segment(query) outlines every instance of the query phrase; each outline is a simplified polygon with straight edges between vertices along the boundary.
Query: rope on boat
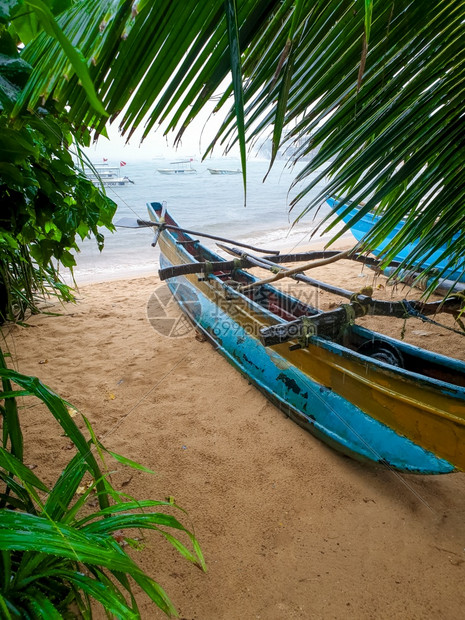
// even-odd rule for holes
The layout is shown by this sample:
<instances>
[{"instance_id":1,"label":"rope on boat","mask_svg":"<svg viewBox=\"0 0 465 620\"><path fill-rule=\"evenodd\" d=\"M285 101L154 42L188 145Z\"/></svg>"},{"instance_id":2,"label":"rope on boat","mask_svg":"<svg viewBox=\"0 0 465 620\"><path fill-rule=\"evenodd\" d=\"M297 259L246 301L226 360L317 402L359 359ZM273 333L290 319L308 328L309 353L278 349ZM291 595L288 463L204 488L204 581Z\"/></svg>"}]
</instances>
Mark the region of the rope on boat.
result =
<instances>
[{"instance_id":1,"label":"rope on boat","mask_svg":"<svg viewBox=\"0 0 465 620\"><path fill-rule=\"evenodd\" d=\"M414 308L408 300L404 300L403 303L405 304L407 315L419 319L423 322L429 323L435 325L462 336L465 336L465 330L458 330L452 327L450 327L434 320L423 314Z\"/></svg>"},{"instance_id":2,"label":"rope on boat","mask_svg":"<svg viewBox=\"0 0 465 620\"><path fill-rule=\"evenodd\" d=\"M353 325L355 324L356 314L355 310L352 304L341 304L341 306L345 311L346 315L346 319L342 325L343 329L347 326ZM361 304L359 304L365 314L368 307L366 305L365 307Z\"/></svg>"},{"instance_id":3,"label":"rope on boat","mask_svg":"<svg viewBox=\"0 0 465 620\"><path fill-rule=\"evenodd\" d=\"M311 337L316 335L317 331L315 325L310 319L310 317L304 316L302 318L302 327L301 334L300 343L303 348L308 346Z\"/></svg>"},{"instance_id":4,"label":"rope on boat","mask_svg":"<svg viewBox=\"0 0 465 620\"><path fill-rule=\"evenodd\" d=\"M206 277L211 274L213 273L213 266L211 261L206 260L205 262L204 269L204 273Z\"/></svg>"},{"instance_id":5,"label":"rope on boat","mask_svg":"<svg viewBox=\"0 0 465 620\"><path fill-rule=\"evenodd\" d=\"M237 271L241 269L242 269L243 265L242 264L242 259L238 258L234 258L233 260L234 266L232 270L232 275L234 276Z\"/></svg>"}]
</instances>

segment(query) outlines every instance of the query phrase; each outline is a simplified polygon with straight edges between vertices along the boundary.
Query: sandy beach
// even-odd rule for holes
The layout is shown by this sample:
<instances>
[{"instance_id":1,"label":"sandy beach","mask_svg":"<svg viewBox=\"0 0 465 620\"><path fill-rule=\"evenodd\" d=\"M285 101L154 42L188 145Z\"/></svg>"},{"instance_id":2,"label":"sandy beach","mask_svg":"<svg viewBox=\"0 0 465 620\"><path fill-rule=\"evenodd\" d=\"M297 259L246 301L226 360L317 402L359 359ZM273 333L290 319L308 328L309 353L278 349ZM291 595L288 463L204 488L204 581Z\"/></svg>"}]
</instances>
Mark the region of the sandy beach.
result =
<instances>
[{"instance_id":1,"label":"sandy beach","mask_svg":"<svg viewBox=\"0 0 465 620\"><path fill-rule=\"evenodd\" d=\"M48 307L60 316L37 315L29 320L30 327L11 326L4 333L14 369L37 376L89 418L102 442L109 448L158 472L155 476L123 467L114 462L114 486L139 499L163 499L171 495L188 513L206 559L207 573L186 562L156 533L145 535L145 550L132 554L137 562L166 589L183 620L393 619L461 619L465 605L465 474L420 478L362 464L337 454L288 419L238 373L206 342L199 341L166 296L155 272L151 276L81 286L76 304ZM51 484L70 457L69 442L51 416L39 405L22 411L28 464L37 465L36 473ZM407 323L406 338L414 343L464 360L464 339L450 331L412 320ZM355 291L373 280L373 273L344 261L315 271L313 275ZM139 601L143 620L166 617L140 595ZM383 278L376 279L375 288L380 298L394 294ZM390 322L388 332L399 338L404 321ZM322 293L318 303L327 308L338 301ZM157 311L174 321L155 322ZM365 319L372 328L376 319Z\"/></svg>"}]
</instances>

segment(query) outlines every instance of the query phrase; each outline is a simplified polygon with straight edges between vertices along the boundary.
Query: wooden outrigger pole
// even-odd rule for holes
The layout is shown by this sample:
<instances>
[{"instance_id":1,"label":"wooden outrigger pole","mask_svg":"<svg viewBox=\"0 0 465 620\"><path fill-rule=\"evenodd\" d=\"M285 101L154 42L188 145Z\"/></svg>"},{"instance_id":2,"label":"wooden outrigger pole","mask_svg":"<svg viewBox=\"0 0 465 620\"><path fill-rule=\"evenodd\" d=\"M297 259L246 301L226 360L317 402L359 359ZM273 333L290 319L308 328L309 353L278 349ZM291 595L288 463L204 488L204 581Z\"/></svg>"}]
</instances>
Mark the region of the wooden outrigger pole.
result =
<instances>
[{"instance_id":1,"label":"wooden outrigger pole","mask_svg":"<svg viewBox=\"0 0 465 620\"><path fill-rule=\"evenodd\" d=\"M160 231L164 229L170 230L210 239L217 241L234 244L257 252L274 255L275 254L279 254L279 251L260 248L249 245L241 242L218 236L191 230L162 222L155 222L132 218L123 218L116 222L114 226L125 228L144 228L149 227L156 228Z\"/></svg>"},{"instance_id":2,"label":"wooden outrigger pole","mask_svg":"<svg viewBox=\"0 0 465 620\"><path fill-rule=\"evenodd\" d=\"M218 244L223 249L238 257L235 261L216 261L208 262L188 263L165 268L159 270L159 274L161 281L173 277L198 273L206 275L216 271L226 271L236 269L245 269L257 266L268 268L262 264L258 265L256 261L269 261L269 266L276 269L276 265L284 263L325 259L331 258L339 255L340 251L314 251L310 252L278 255L262 257L257 257L241 252L235 248L231 248ZM346 257L349 259L371 267L379 264L379 260L356 253ZM292 279L301 280L301 274L296 274Z\"/></svg>"},{"instance_id":3,"label":"wooden outrigger pole","mask_svg":"<svg viewBox=\"0 0 465 620\"><path fill-rule=\"evenodd\" d=\"M463 308L463 300L461 296L453 296L434 302L424 302L411 300L393 301L376 300L369 295L340 288L298 273L299 267L291 270L283 266L277 267L277 263L315 260L320 265L334 260L342 254L336 251L326 252L314 252L298 254L262 257L253 256L239 249L218 244L224 251L239 257L234 261L224 261L192 263L165 268L159 271L161 280L188 274L201 273L206 275L219 271L226 271L256 266L276 273L276 269L295 280L348 299L350 303L342 305L334 310L302 317L293 321L262 328L260 332L260 339L266 347L292 340L306 339L315 334L333 336L339 332L349 323L362 316L368 315L387 316L392 318L427 317L442 311L457 316ZM381 261L358 254L351 254L343 257L375 267ZM238 289L242 293L246 293L252 287L248 285ZM267 279L253 284L268 284Z\"/></svg>"}]
</instances>

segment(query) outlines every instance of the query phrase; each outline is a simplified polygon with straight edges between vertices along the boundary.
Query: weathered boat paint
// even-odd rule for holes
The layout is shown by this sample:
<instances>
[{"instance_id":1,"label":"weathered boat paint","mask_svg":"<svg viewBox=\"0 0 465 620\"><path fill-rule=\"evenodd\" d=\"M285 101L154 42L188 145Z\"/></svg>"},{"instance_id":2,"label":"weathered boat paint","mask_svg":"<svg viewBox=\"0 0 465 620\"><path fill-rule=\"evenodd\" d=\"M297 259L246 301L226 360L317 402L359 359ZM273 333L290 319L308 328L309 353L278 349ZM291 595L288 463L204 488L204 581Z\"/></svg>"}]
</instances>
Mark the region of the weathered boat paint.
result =
<instances>
[{"instance_id":1,"label":"weathered boat paint","mask_svg":"<svg viewBox=\"0 0 465 620\"><path fill-rule=\"evenodd\" d=\"M448 473L465 464L465 388L452 386L448 383L426 378L414 372L398 369L350 350L339 344L313 337L307 349L290 351L287 344L271 348L263 347L257 337L259 328L280 321L279 317L237 292L214 275L199 279L195 274L167 280L181 307L218 348L221 353L297 423L342 452L360 458L388 464L400 470L419 473ZM160 237L161 267L195 261L189 251L194 245L176 243L177 235L164 231ZM406 354L417 356L419 361L431 359L430 353L391 339ZM451 368L465 376L465 365L459 361L450 363ZM353 325L360 338L378 335ZM205 249L207 258L218 259L216 255ZM149 207L150 217L157 218L157 211ZM268 286L278 298L284 294Z\"/></svg>"}]
</instances>

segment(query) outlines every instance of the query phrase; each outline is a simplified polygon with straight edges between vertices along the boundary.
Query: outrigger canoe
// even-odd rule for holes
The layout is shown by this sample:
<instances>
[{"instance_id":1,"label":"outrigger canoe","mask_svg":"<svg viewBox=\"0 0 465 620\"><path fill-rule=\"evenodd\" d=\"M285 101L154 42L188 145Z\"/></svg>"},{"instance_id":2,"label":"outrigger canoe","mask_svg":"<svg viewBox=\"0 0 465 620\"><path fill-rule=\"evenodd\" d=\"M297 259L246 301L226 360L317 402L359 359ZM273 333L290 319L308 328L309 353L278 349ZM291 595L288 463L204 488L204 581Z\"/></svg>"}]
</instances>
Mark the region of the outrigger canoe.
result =
<instances>
[{"instance_id":1,"label":"outrigger canoe","mask_svg":"<svg viewBox=\"0 0 465 620\"><path fill-rule=\"evenodd\" d=\"M436 354L374 332L355 324L356 309L372 298L358 296L353 303L342 306L333 313L347 318L333 322L331 313L323 313L268 284L252 287L257 279L241 267L254 261L249 254L230 262L219 256L181 229L158 202L147 204L151 223L156 227L160 253L160 275L167 283L181 308L195 325L226 359L294 421L340 452L364 461L371 461L406 472L426 474L443 474L465 469L465 363ZM389 302L379 302L384 314L389 311ZM267 257L268 262L279 261L278 257ZM312 321L321 326L321 330L315 330ZM371 299L371 309L378 303Z\"/></svg>"}]
</instances>

